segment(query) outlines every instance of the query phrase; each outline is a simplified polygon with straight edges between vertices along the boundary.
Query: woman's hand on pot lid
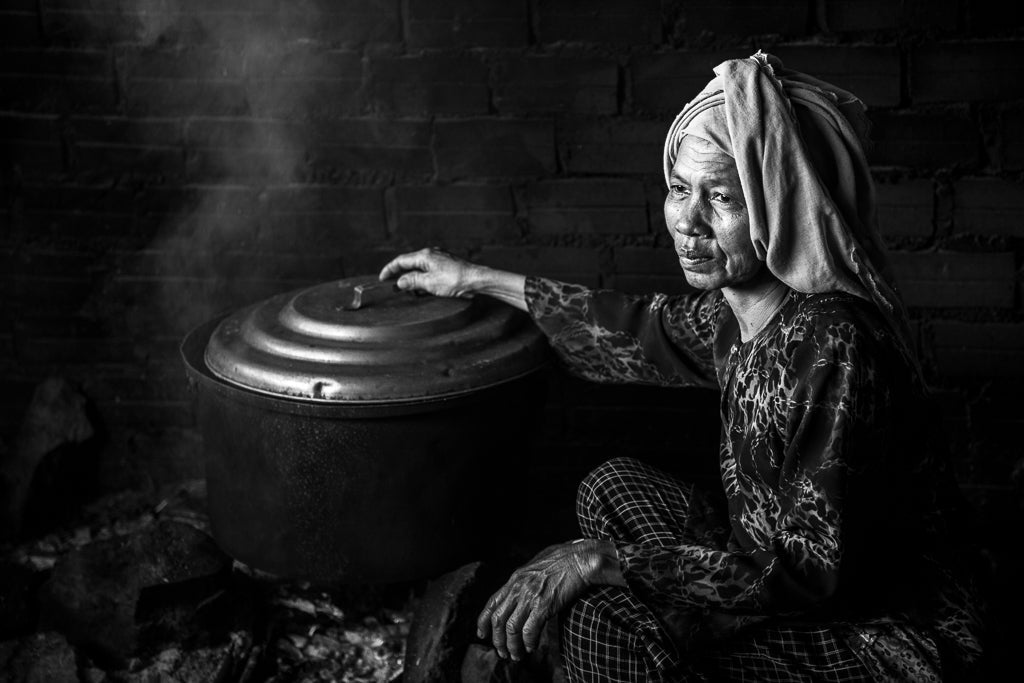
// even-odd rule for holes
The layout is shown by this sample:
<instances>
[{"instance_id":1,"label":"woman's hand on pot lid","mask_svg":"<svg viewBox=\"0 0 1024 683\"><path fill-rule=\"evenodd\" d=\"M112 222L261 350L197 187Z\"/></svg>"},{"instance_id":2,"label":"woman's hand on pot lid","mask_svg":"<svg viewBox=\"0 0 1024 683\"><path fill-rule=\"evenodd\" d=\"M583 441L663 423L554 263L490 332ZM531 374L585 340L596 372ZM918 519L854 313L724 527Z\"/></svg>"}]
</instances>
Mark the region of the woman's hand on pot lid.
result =
<instances>
[{"instance_id":1,"label":"woman's hand on pot lid","mask_svg":"<svg viewBox=\"0 0 1024 683\"><path fill-rule=\"evenodd\" d=\"M477 637L491 641L500 657L518 660L536 648L545 622L581 596L586 589L593 585L626 585L620 569L614 544L610 541L582 540L575 542L553 545L540 552L528 563L514 572L504 586L491 596L477 620Z\"/></svg>"},{"instance_id":2,"label":"woman's hand on pot lid","mask_svg":"<svg viewBox=\"0 0 1024 683\"><path fill-rule=\"evenodd\" d=\"M526 307L524 292L525 282L524 276L471 263L436 248L430 248L400 255L384 266L379 276L381 280L397 277L398 288L405 290L416 290L443 297L467 297L477 293L491 296L525 311Z\"/></svg>"},{"instance_id":3,"label":"woman's hand on pot lid","mask_svg":"<svg viewBox=\"0 0 1024 683\"><path fill-rule=\"evenodd\" d=\"M474 270L479 267L438 249L430 248L400 255L384 266L379 276L381 280L398 277L398 288L405 290L417 290L444 297L462 297L473 293Z\"/></svg>"}]
</instances>

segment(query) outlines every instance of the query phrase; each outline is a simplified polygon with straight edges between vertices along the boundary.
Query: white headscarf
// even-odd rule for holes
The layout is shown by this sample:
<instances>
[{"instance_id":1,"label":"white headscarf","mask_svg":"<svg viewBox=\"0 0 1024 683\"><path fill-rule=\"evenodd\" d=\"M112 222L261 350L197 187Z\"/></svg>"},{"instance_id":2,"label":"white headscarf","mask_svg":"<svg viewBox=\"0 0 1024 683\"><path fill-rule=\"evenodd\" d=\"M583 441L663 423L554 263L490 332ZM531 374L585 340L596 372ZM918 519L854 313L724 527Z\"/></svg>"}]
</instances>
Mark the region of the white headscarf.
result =
<instances>
[{"instance_id":1,"label":"white headscarf","mask_svg":"<svg viewBox=\"0 0 1024 683\"><path fill-rule=\"evenodd\" d=\"M735 159L748 211L750 235L757 255L776 277L791 288L802 293L847 292L873 302L888 321L916 365L905 310L893 284L891 273L877 226L874 186L864 151L868 128L864 104L850 93L799 72L786 70L777 58L760 52L747 59L727 60L714 69L716 76L676 118L665 141L664 164L667 185L682 137L692 135L704 139Z\"/></svg>"}]
</instances>

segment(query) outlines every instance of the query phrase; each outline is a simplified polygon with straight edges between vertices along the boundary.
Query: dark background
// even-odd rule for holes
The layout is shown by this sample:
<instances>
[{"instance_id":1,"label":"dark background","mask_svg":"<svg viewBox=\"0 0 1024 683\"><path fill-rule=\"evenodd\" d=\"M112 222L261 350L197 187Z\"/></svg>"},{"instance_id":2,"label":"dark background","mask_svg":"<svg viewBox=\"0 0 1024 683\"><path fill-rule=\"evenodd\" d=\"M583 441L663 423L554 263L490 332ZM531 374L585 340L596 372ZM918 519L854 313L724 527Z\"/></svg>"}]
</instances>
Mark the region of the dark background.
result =
<instances>
[{"instance_id":1,"label":"dark background","mask_svg":"<svg viewBox=\"0 0 1024 683\"><path fill-rule=\"evenodd\" d=\"M934 426L947 430L961 485L977 507L997 586L1008 586L1022 565L1016 549L1022 532L1020 383L1024 375L1024 325L1020 271L1024 245L1024 37L1021 4L995 0L693 0L6 0L0 16L0 434L11 444L35 384L53 374L69 379L89 398L104 439L95 470L81 484L93 495L129 490L151 495L203 474L200 447L177 345L185 331L220 311L306 284L373 272L402 249L434 245L504 268L632 291L684 291L662 222L661 142L673 115L711 78L714 64L765 49L792 66L852 90L869 104L875 143L869 154L879 184L879 216L937 401ZM677 464L694 455L695 470L714 475L718 404L713 392L594 388L552 373L549 405L534 454L523 454L546 501L535 506L548 534L563 529L575 482L590 466L611 455L635 455ZM1020 607L1016 593L1003 606Z\"/></svg>"}]
</instances>

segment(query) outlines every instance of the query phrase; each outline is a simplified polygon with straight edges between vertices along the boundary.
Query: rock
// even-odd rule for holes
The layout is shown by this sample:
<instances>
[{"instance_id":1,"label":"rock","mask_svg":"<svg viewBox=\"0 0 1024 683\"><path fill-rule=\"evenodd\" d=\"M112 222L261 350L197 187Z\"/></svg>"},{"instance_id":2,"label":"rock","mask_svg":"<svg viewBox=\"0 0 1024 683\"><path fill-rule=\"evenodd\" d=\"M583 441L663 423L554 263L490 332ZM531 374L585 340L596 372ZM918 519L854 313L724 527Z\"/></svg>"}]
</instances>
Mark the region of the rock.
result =
<instances>
[{"instance_id":1,"label":"rock","mask_svg":"<svg viewBox=\"0 0 1024 683\"><path fill-rule=\"evenodd\" d=\"M0 515L0 538L16 538L30 519L27 510L33 496L33 490L38 490L45 484L49 491L36 506L45 518L68 512L70 501L76 498L80 503L85 497L65 495L82 488L81 476L62 476L62 468L80 474L81 463L72 462L82 456L65 447L84 444L94 437L95 431L87 413L86 398L63 379L54 377L46 380L37 386L13 446L0 461ZM69 460L52 474L55 478L62 481L44 482L40 472L57 451L61 451L61 460Z\"/></svg>"},{"instance_id":2,"label":"rock","mask_svg":"<svg viewBox=\"0 0 1024 683\"><path fill-rule=\"evenodd\" d=\"M10 683L78 683L75 652L64 637L58 633L44 632L25 637L19 641L8 641L0 644L0 680Z\"/></svg>"},{"instance_id":3,"label":"rock","mask_svg":"<svg viewBox=\"0 0 1024 683\"><path fill-rule=\"evenodd\" d=\"M0 640L19 638L35 631L38 615L36 593L43 580L42 573L33 571L12 561L0 560Z\"/></svg>"},{"instance_id":4,"label":"rock","mask_svg":"<svg viewBox=\"0 0 1024 683\"><path fill-rule=\"evenodd\" d=\"M416 608L406 648L404 683L444 683L457 680L465 650L475 632L475 619L486 597L480 597L479 576L482 563L476 562L462 567L430 582Z\"/></svg>"},{"instance_id":5,"label":"rock","mask_svg":"<svg viewBox=\"0 0 1024 683\"><path fill-rule=\"evenodd\" d=\"M197 611L200 601L214 597L230 571L231 561L213 542L210 537L189 525L176 522L160 521L134 534L91 543L68 553L57 563L50 578L40 591L42 626L62 631L73 644L86 648L101 665L123 666L138 648L140 626L136 617L141 595L145 589L158 586L174 595L170 602L180 601L182 593L193 601L192 613Z\"/></svg>"},{"instance_id":6,"label":"rock","mask_svg":"<svg viewBox=\"0 0 1024 683\"><path fill-rule=\"evenodd\" d=\"M145 663L137 662L128 673L118 675L118 679L127 683L190 683L194 681L201 681L211 683L220 683L237 680L248 658L252 645L248 634L236 633L226 642L217 645L184 649L175 647L164 650Z\"/></svg>"}]
</instances>

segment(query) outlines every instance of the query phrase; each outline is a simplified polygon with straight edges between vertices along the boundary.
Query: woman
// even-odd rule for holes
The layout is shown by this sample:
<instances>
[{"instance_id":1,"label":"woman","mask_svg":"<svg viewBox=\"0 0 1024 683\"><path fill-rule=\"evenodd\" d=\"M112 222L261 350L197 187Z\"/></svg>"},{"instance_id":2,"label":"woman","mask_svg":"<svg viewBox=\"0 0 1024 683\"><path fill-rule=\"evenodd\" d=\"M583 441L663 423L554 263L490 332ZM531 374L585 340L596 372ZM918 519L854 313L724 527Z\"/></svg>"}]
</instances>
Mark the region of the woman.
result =
<instances>
[{"instance_id":1,"label":"woman","mask_svg":"<svg viewBox=\"0 0 1024 683\"><path fill-rule=\"evenodd\" d=\"M577 506L583 538L547 549L514 574L483 608L477 627L502 655L517 659L534 647L545 619L561 614L563 651L571 680L938 680L967 676L981 655L974 602L954 575L947 537L951 524L937 466L922 435L922 388L902 306L892 287L875 223L874 192L864 152L863 104L847 92L793 71L761 52L748 59L724 62L706 88L677 117L665 142L666 220L686 281L700 292L685 296L629 296L482 268L429 249L398 257L383 269L381 278L400 275L399 286L444 296L491 295L529 312L569 368L589 380L677 386L715 386L721 388L721 473L729 509L719 511L701 491L643 463L620 458L605 464L581 482Z\"/></svg>"}]
</instances>

